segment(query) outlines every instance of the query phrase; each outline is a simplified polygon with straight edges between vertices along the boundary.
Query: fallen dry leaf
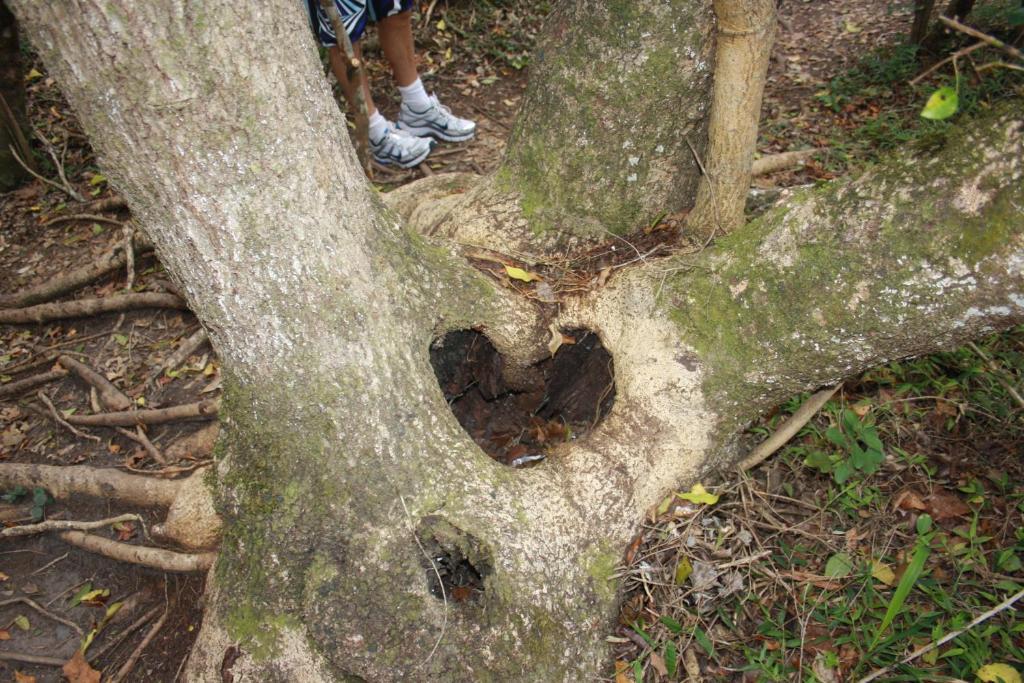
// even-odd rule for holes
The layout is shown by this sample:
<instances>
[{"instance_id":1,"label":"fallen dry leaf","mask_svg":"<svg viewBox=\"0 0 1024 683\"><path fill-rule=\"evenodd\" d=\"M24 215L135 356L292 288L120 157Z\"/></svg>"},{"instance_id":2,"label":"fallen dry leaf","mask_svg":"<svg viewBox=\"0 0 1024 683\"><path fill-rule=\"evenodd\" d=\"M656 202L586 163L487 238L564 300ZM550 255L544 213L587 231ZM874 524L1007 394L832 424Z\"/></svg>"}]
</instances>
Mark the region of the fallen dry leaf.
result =
<instances>
[{"instance_id":1,"label":"fallen dry leaf","mask_svg":"<svg viewBox=\"0 0 1024 683\"><path fill-rule=\"evenodd\" d=\"M21 672L16 670L15 673L15 683L36 683L36 677L31 675L25 674Z\"/></svg>"},{"instance_id":2,"label":"fallen dry leaf","mask_svg":"<svg viewBox=\"0 0 1024 683\"><path fill-rule=\"evenodd\" d=\"M920 494L911 489L906 489L898 494L893 501L894 508L905 510L926 510L927 506L924 502Z\"/></svg>"},{"instance_id":3,"label":"fallen dry leaf","mask_svg":"<svg viewBox=\"0 0 1024 683\"><path fill-rule=\"evenodd\" d=\"M929 514L937 521L965 516L970 514L971 510L958 496L944 489L937 489L925 499L926 508Z\"/></svg>"},{"instance_id":4,"label":"fallen dry leaf","mask_svg":"<svg viewBox=\"0 0 1024 683\"><path fill-rule=\"evenodd\" d=\"M615 665L615 683L632 683L632 677L629 673L629 664L623 660L616 660Z\"/></svg>"},{"instance_id":5,"label":"fallen dry leaf","mask_svg":"<svg viewBox=\"0 0 1024 683\"><path fill-rule=\"evenodd\" d=\"M72 658L65 663L62 670L69 683L99 683L101 678L100 672L92 668L85 659L83 653L78 649Z\"/></svg>"}]
</instances>

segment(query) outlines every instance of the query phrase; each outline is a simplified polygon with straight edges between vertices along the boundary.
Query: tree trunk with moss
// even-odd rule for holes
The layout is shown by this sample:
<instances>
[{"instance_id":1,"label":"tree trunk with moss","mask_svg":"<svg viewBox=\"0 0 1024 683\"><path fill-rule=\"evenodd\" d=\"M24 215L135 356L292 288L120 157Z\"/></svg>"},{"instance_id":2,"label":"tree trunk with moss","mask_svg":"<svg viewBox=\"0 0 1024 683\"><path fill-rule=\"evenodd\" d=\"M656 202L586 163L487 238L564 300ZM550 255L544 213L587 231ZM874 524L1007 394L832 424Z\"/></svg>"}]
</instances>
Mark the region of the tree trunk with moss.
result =
<instances>
[{"instance_id":1,"label":"tree trunk with moss","mask_svg":"<svg viewBox=\"0 0 1024 683\"><path fill-rule=\"evenodd\" d=\"M192 681L289 681L390 680L593 681L606 667L605 639L617 605L616 565L645 511L673 488L729 465L739 455L741 430L761 411L791 395L893 359L932 350L1024 319L1023 130L1017 109L966 128L932 161L904 157L855 179L804 194L703 251L622 269L604 287L550 311L495 285L440 240L410 232L364 180L320 68L305 18L294 2L277 0L251 7L245 22L259 42L240 34L234 5L117 2L45 4L19 0L16 9L93 140L107 175L125 195L224 361L225 393L216 475L210 483L226 527L219 558L210 578L203 626L187 669ZM488 458L454 420L427 358L431 341L451 330L482 330L518 372L547 355L548 325L595 330L615 361L616 400L610 414L585 438L563 444L539 467L515 470ZM461 559L482 577L480 591L465 599L440 599L430 590L436 554ZM396 197L408 216L444 203L440 181L432 192ZM693 175L680 169L678 182L693 189Z\"/></svg>"}]
</instances>

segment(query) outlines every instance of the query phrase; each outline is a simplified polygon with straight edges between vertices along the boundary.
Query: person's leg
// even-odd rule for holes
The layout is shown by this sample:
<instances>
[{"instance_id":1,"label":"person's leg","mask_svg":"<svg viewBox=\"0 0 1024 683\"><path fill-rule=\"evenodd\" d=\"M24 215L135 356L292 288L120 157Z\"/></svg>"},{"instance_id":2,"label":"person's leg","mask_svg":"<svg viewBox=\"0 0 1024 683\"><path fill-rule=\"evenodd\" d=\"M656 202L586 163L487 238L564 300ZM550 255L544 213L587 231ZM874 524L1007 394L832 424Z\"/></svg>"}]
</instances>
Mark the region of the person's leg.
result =
<instances>
[{"instance_id":1,"label":"person's leg","mask_svg":"<svg viewBox=\"0 0 1024 683\"><path fill-rule=\"evenodd\" d=\"M355 101L355 91L352 84L349 80L346 60L340 46L334 45L328 51L331 68L342 89L347 103L351 106ZM363 79L362 85L368 113L371 117L377 110L372 98L369 86L368 79ZM355 42L352 47L356 58L363 62L361 42Z\"/></svg>"},{"instance_id":2,"label":"person's leg","mask_svg":"<svg viewBox=\"0 0 1024 683\"><path fill-rule=\"evenodd\" d=\"M399 87L405 87L411 85L419 79L416 62L410 11L403 11L396 14L380 19L377 24L379 39L385 57L390 65L396 82Z\"/></svg>"}]
</instances>

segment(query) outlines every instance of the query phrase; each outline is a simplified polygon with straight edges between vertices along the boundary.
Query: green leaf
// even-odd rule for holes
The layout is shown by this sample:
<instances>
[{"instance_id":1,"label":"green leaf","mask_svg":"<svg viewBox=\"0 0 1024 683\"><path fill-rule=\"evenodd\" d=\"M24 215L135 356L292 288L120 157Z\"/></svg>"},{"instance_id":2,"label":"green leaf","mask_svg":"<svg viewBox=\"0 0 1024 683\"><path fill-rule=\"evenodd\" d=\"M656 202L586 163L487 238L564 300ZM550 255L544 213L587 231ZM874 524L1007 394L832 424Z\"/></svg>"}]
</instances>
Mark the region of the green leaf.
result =
<instances>
[{"instance_id":1,"label":"green leaf","mask_svg":"<svg viewBox=\"0 0 1024 683\"><path fill-rule=\"evenodd\" d=\"M700 483L692 485L690 492L686 493L677 493L676 495L680 498L694 503L701 504L713 505L718 502L719 498L716 494L709 493Z\"/></svg>"},{"instance_id":2,"label":"green leaf","mask_svg":"<svg viewBox=\"0 0 1024 683\"><path fill-rule=\"evenodd\" d=\"M715 649L713 644L704 630L696 626L693 629L693 634L694 638L710 657L715 657Z\"/></svg>"},{"instance_id":3,"label":"green leaf","mask_svg":"<svg viewBox=\"0 0 1024 683\"><path fill-rule=\"evenodd\" d=\"M689 560L685 556L680 558L675 571L674 578L676 585L684 585L691 574L693 570L692 566Z\"/></svg>"},{"instance_id":4,"label":"green leaf","mask_svg":"<svg viewBox=\"0 0 1024 683\"><path fill-rule=\"evenodd\" d=\"M955 89L946 85L932 93L920 114L924 118L932 120L943 120L949 118L958 111L958 95Z\"/></svg>"},{"instance_id":5,"label":"green leaf","mask_svg":"<svg viewBox=\"0 0 1024 683\"><path fill-rule=\"evenodd\" d=\"M833 468L833 462L830 456L822 451L815 450L808 454L804 461L804 465L817 470L825 474L832 472Z\"/></svg>"},{"instance_id":6,"label":"green leaf","mask_svg":"<svg viewBox=\"0 0 1024 683\"><path fill-rule=\"evenodd\" d=\"M71 607L77 606L82 601L83 597L92 591L92 586L91 582L87 582L82 585L70 600L68 605Z\"/></svg>"},{"instance_id":7,"label":"green leaf","mask_svg":"<svg viewBox=\"0 0 1024 683\"><path fill-rule=\"evenodd\" d=\"M643 668L640 659L637 659L632 662L632 667L634 675L634 679L636 683L643 683Z\"/></svg>"},{"instance_id":8,"label":"green leaf","mask_svg":"<svg viewBox=\"0 0 1024 683\"><path fill-rule=\"evenodd\" d=\"M884 453L884 447L877 433L876 427L867 427L861 432L860 437L863 442L872 450Z\"/></svg>"},{"instance_id":9,"label":"green leaf","mask_svg":"<svg viewBox=\"0 0 1024 683\"><path fill-rule=\"evenodd\" d=\"M841 485L845 483L854 472L853 468L848 461L842 461L835 465L833 472L833 477L836 482Z\"/></svg>"},{"instance_id":10,"label":"green leaf","mask_svg":"<svg viewBox=\"0 0 1024 683\"><path fill-rule=\"evenodd\" d=\"M930 531L932 526L932 519L930 515L927 514L923 514L918 517L916 524L916 529L917 533L923 535Z\"/></svg>"},{"instance_id":11,"label":"green leaf","mask_svg":"<svg viewBox=\"0 0 1024 683\"><path fill-rule=\"evenodd\" d=\"M536 274L519 268L505 265L504 267L508 277L526 282L537 281L543 280L542 278Z\"/></svg>"},{"instance_id":12,"label":"green leaf","mask_svg":"<svg viewBox=\"0 0 1024 683\"><path fill-rule=\"evenodd\" d=\"M24 631L28 631L31 627L30 623L27 617L23 615L19 615L14 619L13 624L15 625L20 629Z\"/></svg>"},{"instance_id":13,"label":"green leaf","mask_svg":"<svg viewBox=\"0 0 1024 683\"><path fill-rule=\"evenodd\" d=\"M901 578L894 592L882 621L868 649L873 650L882 636L902 610L906 600L923 571L925 563L931 552L927 537L922 535L917 540L911 561ZM921 527L930 528L931 518L927 515L921 515L918 521L918 531L923 534ZM927 523L922 526L921 519L927 519Z\"/></svg>"},{"instance_id":14,"label":"green leaf","mask_svg":"<svg viewBox=\"0 0 1024 683\"><path fill-rule=\"evenodd\" d=\"M663 616L658 620L674 634L680 634L683 629L682 625L678 621L671 617Z\"/></svg>"},{"instance_id":15,"label":"green leaf","mask_svg":"<svg viewBox=\"0 0 1024 683\"><path fill-rule=\"evenodd\" d=\"M666 669L670 678L675 678L677 671L677 666L678 658L676 646L671 640L666 643L664 657Z\"/></svg>"},{"instance_id":16,"label":"green leaf","mask_svg":"<svg viewBox=\"0 0 1024 683\"><path fill-rule=\"evenodd\" d=\"M1007 21L1009 25L1014 27L1019 26L1024 26L1024 7L1019 7L1011 10L1007 16Z\"/></svg>"},{"instance_id":17,"label":"green leaf","mask_svg":"<svg viewBox=\"0 0 1024 683\"><path fill-rule=\"evenodd\" d=\"M826 563L824 575L829 578L844 578L852 573L854 566L854 561L850 554L845 552L840 552L831 556Z\"/></svg>"},{"instance_id":18,"label":"green leaf","mask_svg":"<svg viewBox=\"0 0 1024 683\"><path fill-rule=\"evenodd\" d=\"M106 177L100 173L96 173L89 179L89 184L93 186L97 186L107 181Z\"/></svg>"}]
</instances>

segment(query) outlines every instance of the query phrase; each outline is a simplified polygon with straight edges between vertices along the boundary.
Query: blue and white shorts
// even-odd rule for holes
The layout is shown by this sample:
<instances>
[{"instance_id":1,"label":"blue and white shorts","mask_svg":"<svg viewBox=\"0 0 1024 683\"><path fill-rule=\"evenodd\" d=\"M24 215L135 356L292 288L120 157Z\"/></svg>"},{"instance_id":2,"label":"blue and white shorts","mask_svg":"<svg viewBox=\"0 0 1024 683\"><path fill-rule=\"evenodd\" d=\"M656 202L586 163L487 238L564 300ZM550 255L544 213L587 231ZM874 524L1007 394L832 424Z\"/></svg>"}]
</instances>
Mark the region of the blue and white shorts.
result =
<instances>
[{"instance_id":1,"label":"blue and white shorts","mask_svg":"<svg viewBox=\"0 0 1024 683\"><path fill-rule=\"evenodd\" d=\"M414 0L334 0L351 42L355 43L362 35L368 22L374 22L412 9ZM321 6L319 0L306 0L312 27L322 45L326 47L331 47L337 44L336 36L326 13Z\"/></svg>"}]
</instances>

